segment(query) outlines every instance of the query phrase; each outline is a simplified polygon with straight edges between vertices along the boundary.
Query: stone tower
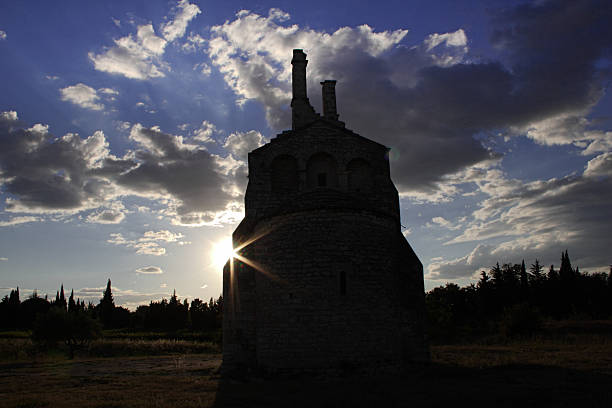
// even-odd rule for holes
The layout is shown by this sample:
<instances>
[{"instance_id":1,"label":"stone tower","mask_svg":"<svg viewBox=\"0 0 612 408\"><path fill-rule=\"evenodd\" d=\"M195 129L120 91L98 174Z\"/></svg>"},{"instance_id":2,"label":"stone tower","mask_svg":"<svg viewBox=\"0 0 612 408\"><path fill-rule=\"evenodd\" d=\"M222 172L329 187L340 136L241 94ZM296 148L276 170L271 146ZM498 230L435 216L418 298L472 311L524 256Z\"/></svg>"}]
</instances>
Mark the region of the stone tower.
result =
<instances>
[{"instance_id":1,"label":"stone tower","mask_svg":"<svg viewBox=\"0 0 612 408\"><path fill-rule=\"evenodd\" d=\"M249 180L245 198L245 217L233 233L234 257L224 268L223 368L227 370L243 368L279 372L332 370L349 367L358 370L397 370L428 359L428 349L424 336L424 294L422 265L401 232L398 193L390 177L388 148L346 129L336 110L335 81L322 81L323 115L318 115L308 101L306 83L306 56L302 50L293 50L293 67L292 130L282 132L269 143L248 153Z\"/></svg>"}]
</instances>

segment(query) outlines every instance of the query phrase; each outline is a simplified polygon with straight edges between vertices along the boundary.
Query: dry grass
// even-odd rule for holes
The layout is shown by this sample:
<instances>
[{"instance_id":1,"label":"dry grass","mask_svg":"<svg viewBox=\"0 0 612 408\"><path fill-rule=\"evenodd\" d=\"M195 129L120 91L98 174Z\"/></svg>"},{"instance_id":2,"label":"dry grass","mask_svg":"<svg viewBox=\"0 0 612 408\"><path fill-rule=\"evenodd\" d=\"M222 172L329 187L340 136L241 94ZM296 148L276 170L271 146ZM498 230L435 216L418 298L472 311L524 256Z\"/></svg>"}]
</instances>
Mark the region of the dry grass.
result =
<instances>
[{"instance_id":1,"label":"dry grass","mask_svg":"<svg viewBox=\"0 0 612 408\"><path fill-rule=\"evenodd\" d=\"M215 374L219 363L219 355L177 355L173 356L122 358L111 358L4 364L0 365L0 399L3 407L123 407L209 407L214 402L218 379Z\"/></svg>"},{"instance_id":2,"label":"dry grass","mask_svg":"<svg viewBox=\"0 0 612 408\"><path fill-rule=\"evenodd\" d=\"M431 347L432 360L437 363L470 368L487 368L512 365L532 365L558 367L595 372L612 375L612 337L599 335L569 335L565 337L549 338L535 338L527 340L517 341L502 345L447 345Z\"/></svg>"},{"instance_id":3,"label":"dry grass","mask_svg":"<svg viewBox=\"0 0 612 408\"><path fill-rule=\"evenodd\" d=\"M251 379L244 382L219 377L220 355L209 345L196 346L189 342L160 340L103 340L98 346L114 357L92 357L83 353L69 361L63 353L30 355L20 350L30 340L13 338L12 344L0 340L0 353L14 355L20 358L0 361L0 407L77 407L82 408L139 407L349 407L440 406L447 405L492 406L573 406L612 407L612 336L584 334L516 341L497 345L451 345L431 347L432 364L409 375L368 378L345 377L335 378ZM171 353L164 355L140 355L145 352L154 354ZM199 350L197 355L188 350ZM126 347L132 351L120 351Z\"/></svg>"},{"instance_id":4,"label":"dry grass","mask_svg":"<svg viewBox=\"0 0 612 408\"><path fill-rule=\"evenodd\" d=\"M179 340L160 339L156 340L126 339L108 339L104 338L92 342L84 349L76 351L79 357L109 357L132 356L150 356L174 354L220 353L220 346L216 343ZM41 360L58 357L68 352L61 344L56 350L44 350L27 338L16 338L12 339L0 338L0 361L25 361L33 359Z\"/></svg>"}]
</instances>

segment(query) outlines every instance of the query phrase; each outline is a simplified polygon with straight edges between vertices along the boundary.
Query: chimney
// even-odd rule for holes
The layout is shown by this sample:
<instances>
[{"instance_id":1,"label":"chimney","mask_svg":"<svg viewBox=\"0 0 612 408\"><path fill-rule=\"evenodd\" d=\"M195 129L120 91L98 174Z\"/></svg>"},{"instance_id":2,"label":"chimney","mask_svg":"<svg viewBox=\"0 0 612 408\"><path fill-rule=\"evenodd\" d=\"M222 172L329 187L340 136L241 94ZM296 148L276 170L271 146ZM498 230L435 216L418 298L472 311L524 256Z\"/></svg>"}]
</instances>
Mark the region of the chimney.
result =
<instances>
[{"instance_id":1,"label":"chimney","mask_svg":"<svg viewBox=\"0 0 612 408\"><path fill-rule=\"evenodd\" d=\"M335 80L326 80L321 82L322 88L322 94L323 114L324 118L331 120L337 121L339 116L337 113L336 102L335 88L336 82Z\"/></svg>"},{"instance_id":2,"label":"chimney","mask_svg":"<svg viewBox=\"0 0 612 408\"><path fill-rule=\"evenodd\" d=\"M306 76L306 67L308 62L306 59L306 54L300 49L293 49L293 57L291 62L292 66L292 85L293 95L292 102L298 99L307 99Z\"/></svg>"},{"instance_id":3,"label":"chimney","mask_svg":"<svg viewBox=\"0 0 612 408\"><path fill-rule=\"evenodd\" d=\"M306 58L306 54L300 49L294 49L292 61L292 90L293 92L291 104L292 112L292 128L295 129L302 127L316 119L317 115L309 102L307 96L306 73L306 67L308 62Z\"/></svg>"}]
</instances>

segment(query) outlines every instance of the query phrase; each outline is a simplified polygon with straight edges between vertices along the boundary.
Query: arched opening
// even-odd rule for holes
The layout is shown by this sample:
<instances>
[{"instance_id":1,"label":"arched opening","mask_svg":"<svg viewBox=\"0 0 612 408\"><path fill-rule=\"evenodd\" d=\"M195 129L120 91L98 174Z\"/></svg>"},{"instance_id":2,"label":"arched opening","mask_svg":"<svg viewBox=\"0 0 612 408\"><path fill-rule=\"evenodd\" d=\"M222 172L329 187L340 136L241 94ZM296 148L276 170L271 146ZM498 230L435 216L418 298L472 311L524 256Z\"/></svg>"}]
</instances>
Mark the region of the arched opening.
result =
<instances>
[{"instance_id":1,"label":"arched opening","mask_svg":"<svg viewBox=\"0 0 612 408\"><path fill-rule=\"evenodd\" d=\"M307 184L310 189L316 188L337 187L338 185L337 165L335 159L330 155L326 153L317 153L308 160L307 167Z\"/></svg>"},{"instance_id":2,"label":"arched opening","mask_svg":"<svg viewBox=\"0 0 612 408\"><path fill-rule=\"evenodd\" d=\"M298 170L297 161L294 157L287 155L283 155L275 158L271 165L271 181L272 191L275 193L286 193L293 192L298 190Z\"/></svg>"},{"instance_id":3,"label":"arched opening","mask_svg":"<svg viewBox=\"0 0 612 408\"><path fill-rule=\"evenodd\" d=\"M365 159L357 158L350 161L347 166L348 178L348 185L349 191L362 192L371 190L373 184L371 166Z\"/></svg>"}]
</instances>

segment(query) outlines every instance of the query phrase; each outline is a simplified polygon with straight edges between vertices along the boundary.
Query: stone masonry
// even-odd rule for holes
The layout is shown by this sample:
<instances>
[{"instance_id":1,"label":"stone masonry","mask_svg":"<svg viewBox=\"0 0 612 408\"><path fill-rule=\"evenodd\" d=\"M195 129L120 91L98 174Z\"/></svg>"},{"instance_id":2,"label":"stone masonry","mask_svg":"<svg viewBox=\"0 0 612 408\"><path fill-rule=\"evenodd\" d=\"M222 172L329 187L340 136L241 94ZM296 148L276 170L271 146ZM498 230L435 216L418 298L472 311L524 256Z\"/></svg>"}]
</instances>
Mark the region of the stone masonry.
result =
<instances>
[{"instance_id":1,"label":"stone masonry","mask_svg":"<svg viewBox=\"0 0 612 408\"><path fill-rule=\"evenodd\" d=\"M223 327L223 368L228 371L245 369L269 372L323 371L349 368L365 372L396 371L427 360L429 355L424 333L424 294L422 265L401 232L398 193L390 177L387 147L349 131L338 119L335 92L336 81L322 81L323 115L316 114L308 99L306 85L306 56L302 50L293 50L293 69L292 130L282 132L269 143L249 153L249 180L245 198L245 217L233 234L235 257L225 265L223 277L224 312Z\"/></svg>"}]
</instances>

